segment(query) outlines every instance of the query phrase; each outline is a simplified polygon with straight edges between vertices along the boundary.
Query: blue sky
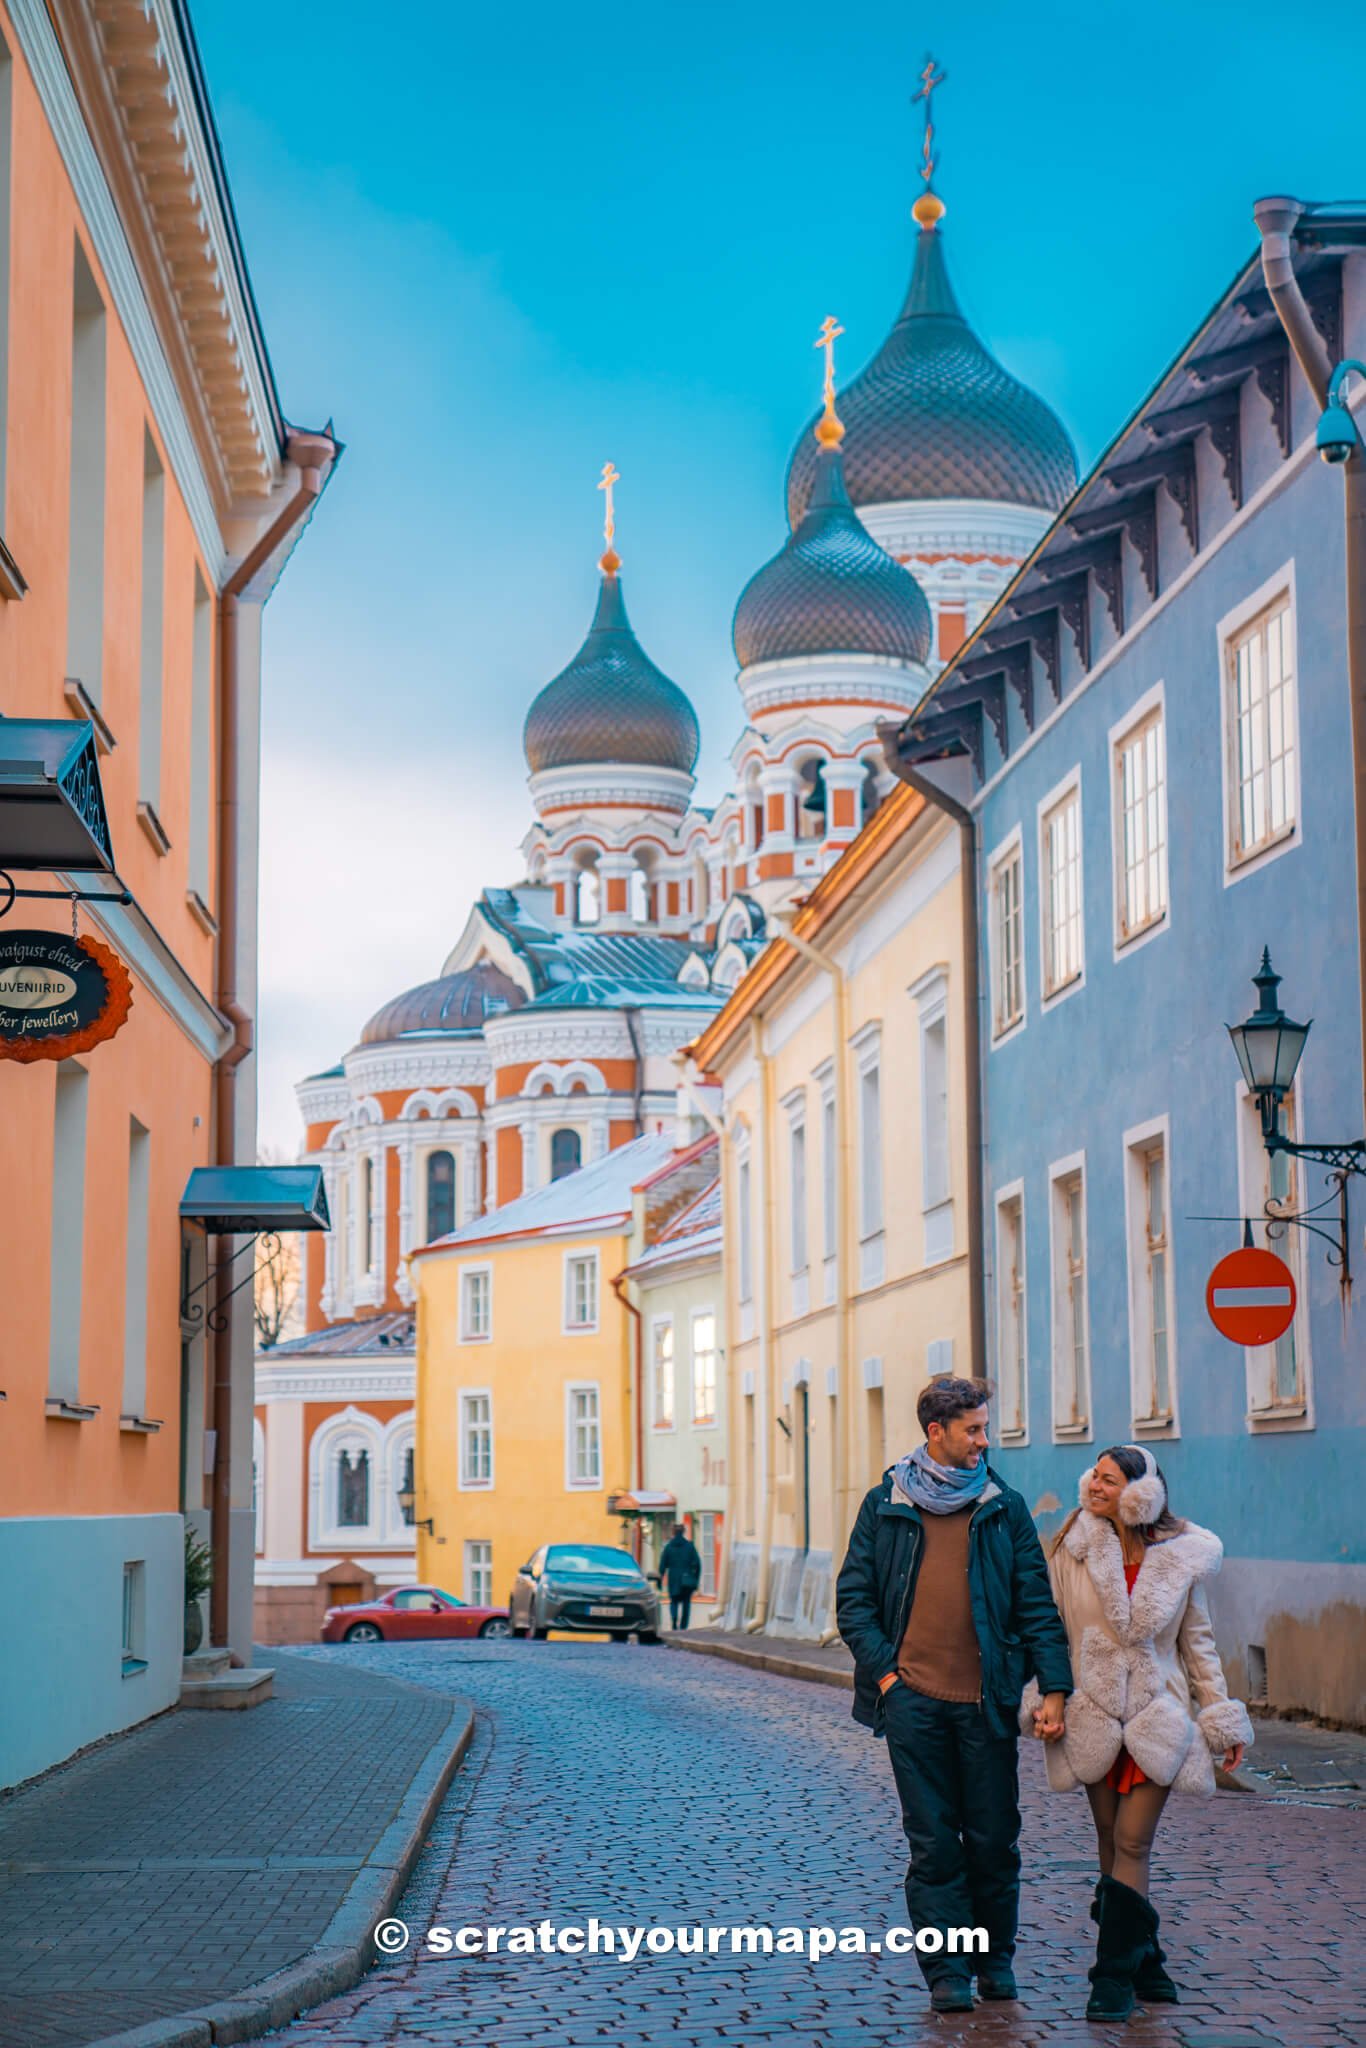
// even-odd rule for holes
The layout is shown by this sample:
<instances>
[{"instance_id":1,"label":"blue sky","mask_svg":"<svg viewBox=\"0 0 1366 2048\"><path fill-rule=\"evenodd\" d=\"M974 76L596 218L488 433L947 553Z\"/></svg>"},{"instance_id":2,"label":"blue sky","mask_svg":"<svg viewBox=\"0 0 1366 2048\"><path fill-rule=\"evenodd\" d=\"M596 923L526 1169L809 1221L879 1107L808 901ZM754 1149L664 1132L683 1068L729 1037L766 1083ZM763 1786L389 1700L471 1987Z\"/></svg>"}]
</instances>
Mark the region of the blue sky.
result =
<instances>
[{"instance_id":1,"label":"blue sky","mask_svg":"<svg viewBox=\"0 0 1366 2048\"><path fill-rule=\"evenodd\" d=\"M267 1143L297 1143L292 1081L337 1059L381 1000L436 973L480 884L517 880L529 811L519 739L526 704L578 646L593 607L604 459L620 469L617 541L633 623L654 659L693 696L705 735L698 794L718 796L739 719L728 627L739 589L783 539L782 481L792 443L819 394L814 334L827 311L842 320L841 379L873 354L894 318L909 268L920 137L910 98L928 45L949 75L936 103L948 260L964 309L1000 358L1059 410L1088 464L1253 249L1251 202L1268 190L1339 199L1366 190L1359 110L1366 18L1342 8L1300 16L1266 4L977 6L945 17L882 5L840 10L803 0L612 9L422 5L387 12L344 0L199 0L194 15L248 257L286 413L303 425L334 417L347 456L267 612L262 915L262 1132Z\"/></svg>"}]
</instances>

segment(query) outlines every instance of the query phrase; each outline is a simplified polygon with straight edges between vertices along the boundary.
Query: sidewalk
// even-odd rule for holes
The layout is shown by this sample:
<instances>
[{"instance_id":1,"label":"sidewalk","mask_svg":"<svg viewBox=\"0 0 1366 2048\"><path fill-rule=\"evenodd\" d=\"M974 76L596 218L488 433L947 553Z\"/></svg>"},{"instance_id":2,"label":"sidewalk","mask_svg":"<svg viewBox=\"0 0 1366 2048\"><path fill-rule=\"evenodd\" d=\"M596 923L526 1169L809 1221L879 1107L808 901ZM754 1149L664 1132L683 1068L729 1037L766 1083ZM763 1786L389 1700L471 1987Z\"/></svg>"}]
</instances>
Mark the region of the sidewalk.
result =
<instances>
[{"instance_id":1,"label":"sidewalk","mask_svg":"<svg viewBox=\"0 0 1366 2048\"><path fill-rule=\"evenodd\" d=\"M1267 1799L1289 1803L1366 1809L1366 1734L1324 1729L1312 1724L1261 1718L1253 1720L1257 1739L1240 1770L1220 1782ZM823 1648L810 1641L705 1628L664 1636L670 1648L853 1690L853 1662L842 1641Z\"/></svg>"},{"instance_id":2,"label":"sidewalk","mask_svg":"<svg viewBox=\"0 0 1366 2048\"><path fill-rule=\"evenodd\" d=\"M82 2048L131 2033L139 2048L200 2048L258 2033L356 1981L371 1958L370 1929L397 1898L471 1732L472 1718L463 1703L388 1678L271 1649L275 1697L248 1713L171 1712L0 1799L0 2048Z\"/></svg>"}]
</instances>

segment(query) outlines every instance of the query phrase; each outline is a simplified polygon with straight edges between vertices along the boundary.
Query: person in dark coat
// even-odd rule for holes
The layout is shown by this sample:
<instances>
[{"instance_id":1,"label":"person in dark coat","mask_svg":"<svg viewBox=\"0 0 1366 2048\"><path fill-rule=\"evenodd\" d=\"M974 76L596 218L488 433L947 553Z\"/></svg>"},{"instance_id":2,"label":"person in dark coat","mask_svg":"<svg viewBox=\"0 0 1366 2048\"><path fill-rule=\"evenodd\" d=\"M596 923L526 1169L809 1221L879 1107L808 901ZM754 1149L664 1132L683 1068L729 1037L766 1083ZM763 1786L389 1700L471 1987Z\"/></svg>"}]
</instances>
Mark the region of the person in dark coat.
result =
<instances>
[{"instance_id":1,"label":"person in dark coat","mask_svg":"<svg viewBox=\"0 0 1366 2048\"><path fill-rule=\"evenodd\" d=\"M660 1559L660 1566L669 1596L672 1628L685 1630L689 1627L691 1599L701 1580L701 1559L697 1549L687 1536L682 1523L677 1523Z\"/></svg>"},{"instance_id":2,"label":"person in dark coat","mask_svg":"<svg viewBox=\"0 0 1366 2048\"><path fill-rule=\"evenodd\" d=\"M1017 1997L1013 1967L1019 1893L1018 1712L1025 1683L1036 1677L1041 1696L1037 1731L1049 1741L1061 1738L1072 1679L1066 1632L1053 1600L1046 1562L1027 1504L987 1464L989 1387L981 1380L941 1378L924 1388L916 1408L927 1442L891 1468L863 1500L837 1582L837 1621L857 1668L853 1717L887 1739L910 1855L905 1890L914 1929L984 1928L990 1947L978 1957L916 1948L936 2011L971 2011L973 1968L983 1999Z\"/></svg>"}]
</instances>

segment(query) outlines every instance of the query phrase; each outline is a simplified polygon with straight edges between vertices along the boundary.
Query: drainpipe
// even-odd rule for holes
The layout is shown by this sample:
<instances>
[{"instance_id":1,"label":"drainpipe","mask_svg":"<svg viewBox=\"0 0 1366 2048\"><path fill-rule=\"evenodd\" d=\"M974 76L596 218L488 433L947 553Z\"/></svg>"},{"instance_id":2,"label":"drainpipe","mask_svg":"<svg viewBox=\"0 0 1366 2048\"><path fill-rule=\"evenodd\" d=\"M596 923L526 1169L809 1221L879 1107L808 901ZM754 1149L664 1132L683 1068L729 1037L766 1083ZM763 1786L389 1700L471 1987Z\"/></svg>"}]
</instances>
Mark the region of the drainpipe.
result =
<instances>
[{"instance_id":1,"label":"drainpipe","mask_svg":"<svg viewBox=\"0 0 1366 2048\"><path fill-rule=\"evenodd\" d=\"M1346 635L1353 764L1360 1012L1363 1043L1363 1100L1366 1107L1366 459L1359 439L1344 466L1345 512ZM1315 327L1293 268L1292 234L1305 208L1302 202L1279 195L1258 201L1253 214L1262 238L1261 256L1263 275L1272 303L1320 412L1326 408L1332 368L1324 342Z\"/></svg>"},{"instance_id":2,"label":"drainpipe","mask_svg":"<svg viewBox=\"0 0 1366 2048\"><path fill-rule=\"evenodd\" d=\"M849 1500L852 1492L851 1307L850 1277L852 1268L850 1180L852 1172L848 1078L849 1009L847 975L836 960L796 932L788 922L776 916L772 919L779 935L795 951L831 980L832 1000L835 1147L838 1164L835 1183L836 1298L836 1390L837 1412L833 1538L843 1529L846 1538L854 1520ZM836 1638L833 1585L823 1644Z\"/></svg>"},{"instance_id":3,"label":"drainpipe","mask_svg":"<svg viewBox=\"0 0 1366 2048\"><path fill-rule=\"evenodd\" d=\"M642 1105L645 1082L643 1049L639 1033L639 1009L634 1006L623 1006L623 1014L634 1054L635 1080L633 1102L634 1133L638 1137L643 1135L643 1116Z\"/></svg>"},{"instance_id":4,"label":"drainpipe","mask_svg":"<svg viewBox=\"0 0 1366 2048\"><path fill-rule=\"evenodd\" d=\"M217 866L219 926L216 967L215 1005L233 1027L233 1040L216 1064L214 1093L216 1163L236 1164L237 1070L254 1048L253 1020L239 1000L238 985L242 913L238 886L241 786L239 605L242 594L289 533L310 512L339 453L339 445L328 433L289 433L285 457L299 468L299 485L293 497L226 581L219 598L218 671L219 723ZM232 1451L234 1397L233 1358L242 1317L252 1311L244 1291L231 1295L218 1312L213 1348L212 1420L216 1438L211 1493L212 1583L210 1597L210 1642L226 1647L229 1638ZM221 1266L233 1256L234 1240L220 1238L214 1263Z\"/></svg>"},{"instance_id":5,"label":"drainpipe","mask_svg":"<svg viewBox=\"0 0 1366 2048\"><path fill-rule=\"evenodd\" d=\"M982 1102L979 949L979 902L975 821L971 811L934 785L901 758L895 744L895 729L882 729L884 757L891 772L956 823L960 829L961 933L964 984L965 1134L968 1179L967 1200L968 1235L970 1376L986 1377L986 1341L984 1229L984 1158Z\"/></svg>"},{"instance_id":6,"label":"drainpipe","mask_svg":"<svg viewBox=\"0 0 1366 2048\"><path fill-rule=\"evenodd\" d=\"M771 1313L772 1208L773 1202L770 1148L770 1061L763 1044L763 1018L757 1015L751 1021L751 1046L756 1068L756 1111L753 1156L759 1180L757 1205L760 1225L758 1249L756 1310L759 1336L759 1370L764 1408L764 1513L755 1615L746 1626L746 1632L757 1633L765 1629L770 1608L772 1542L775 1510L773 1476L777 1418L774 1394Z\"/></svg>"},{"instance_id":7,"label":"drainpipe","mask_svg":"<svg viewBox=\"0 0 1366 2048\"><path fill-rule=\"evenodd\" d=\"M643 1483L644 1469L643 1395L642 1382L642 1312L625 1291L628 1281L624 1272L613 1277L610 1284L619 1301L633 1319L629 1341L629 1378L633 1411L633 1435L634 1467L632 1486L637 1492ZM643 1536L639 1515L636 1522L633 1548L637 1563L642 1562Z\"/></svg>"}]
</instances>

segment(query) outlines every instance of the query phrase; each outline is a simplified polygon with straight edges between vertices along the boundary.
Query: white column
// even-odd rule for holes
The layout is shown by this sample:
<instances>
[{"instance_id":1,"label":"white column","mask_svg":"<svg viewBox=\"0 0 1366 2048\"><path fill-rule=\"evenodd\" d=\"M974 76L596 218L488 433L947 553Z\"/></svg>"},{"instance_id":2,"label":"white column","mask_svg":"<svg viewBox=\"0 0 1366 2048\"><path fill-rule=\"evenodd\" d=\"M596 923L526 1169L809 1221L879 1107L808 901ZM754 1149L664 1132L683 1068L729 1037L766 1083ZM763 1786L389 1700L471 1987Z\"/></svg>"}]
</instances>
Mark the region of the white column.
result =
<instances>
[{"instance_id":1,"label":"white column","mask_svg":"<svg viewBox=\"0 0 1366 2048\"><path fill-rule=\"evenodd\" d=\"M529 1119L521 1125L523 1193L529 1193L539 1185L538 1160L538 1125L536 1121Z\"/></svg>"},{"instance_id":2,"label":"white column","mask_svg":"<svg viewBox=\"0 0 1366 2048\"><path fill-rule=\"evenodd\" d=\"M284 1400L269 1402L265 1408L265 1451L264 1558L281 1561L302 1558L306 1548L306 1492L303 1447L303 1403L298 1401Z\"/></svg>"}]
</instances>

